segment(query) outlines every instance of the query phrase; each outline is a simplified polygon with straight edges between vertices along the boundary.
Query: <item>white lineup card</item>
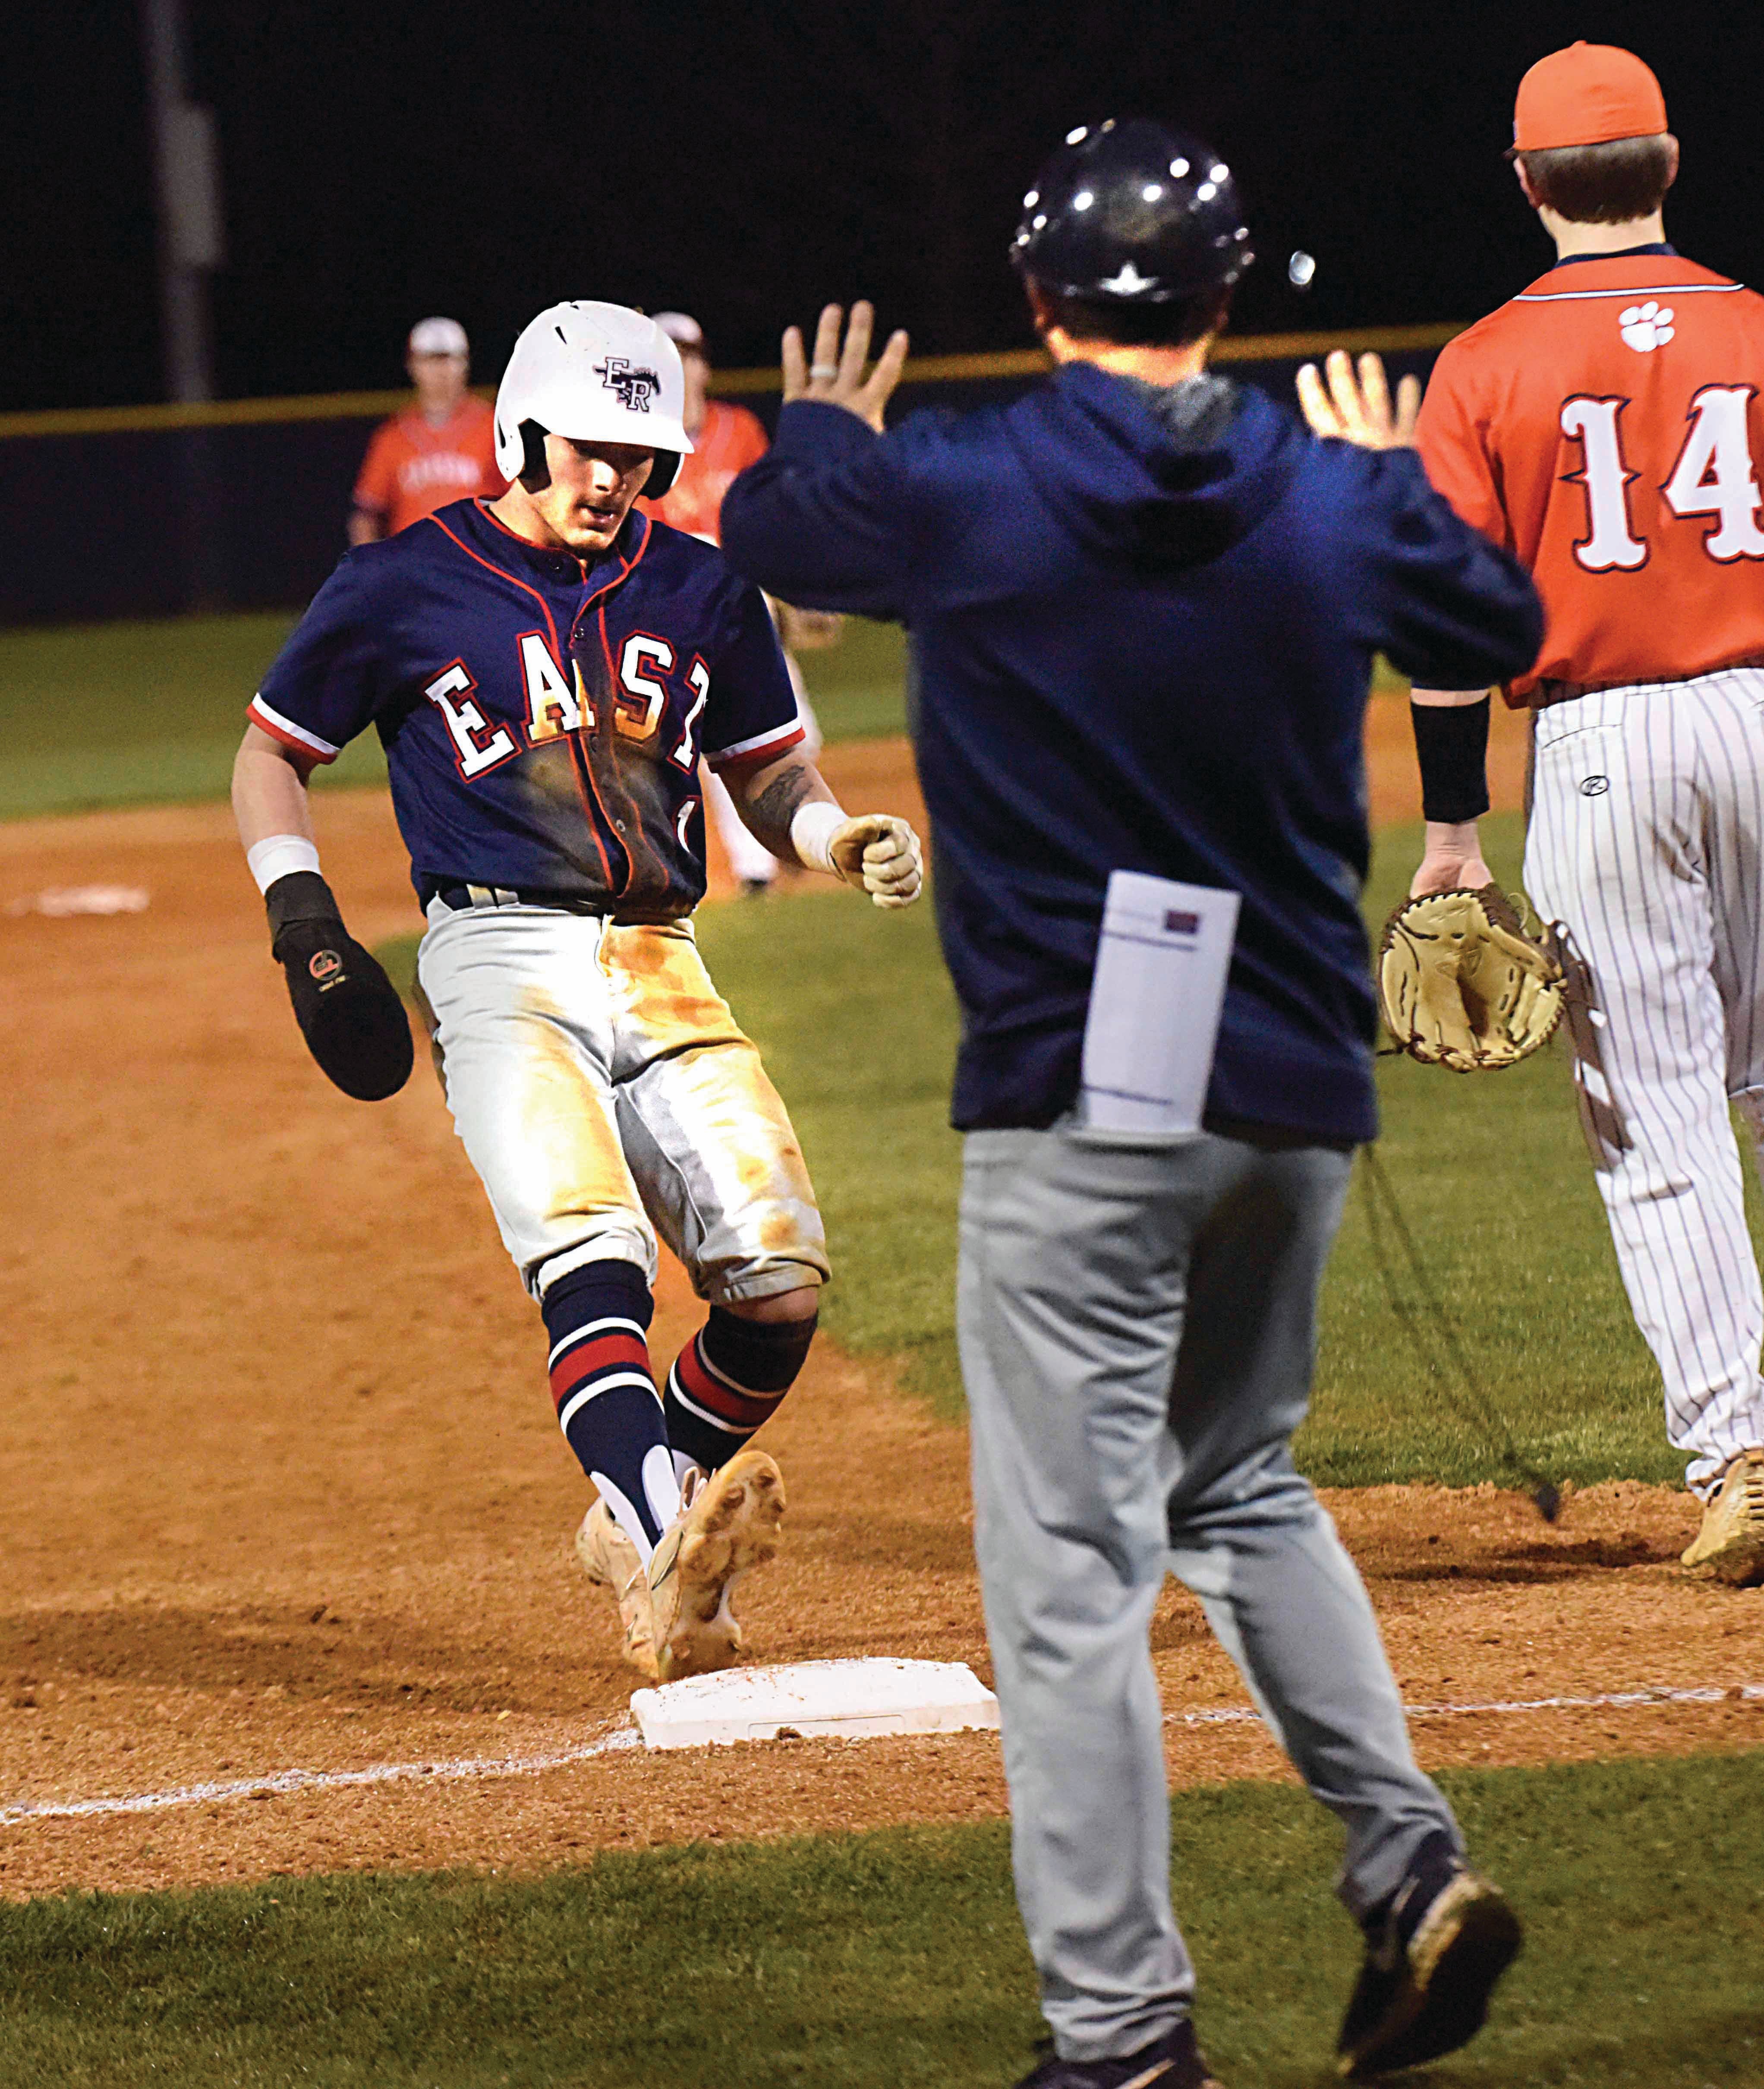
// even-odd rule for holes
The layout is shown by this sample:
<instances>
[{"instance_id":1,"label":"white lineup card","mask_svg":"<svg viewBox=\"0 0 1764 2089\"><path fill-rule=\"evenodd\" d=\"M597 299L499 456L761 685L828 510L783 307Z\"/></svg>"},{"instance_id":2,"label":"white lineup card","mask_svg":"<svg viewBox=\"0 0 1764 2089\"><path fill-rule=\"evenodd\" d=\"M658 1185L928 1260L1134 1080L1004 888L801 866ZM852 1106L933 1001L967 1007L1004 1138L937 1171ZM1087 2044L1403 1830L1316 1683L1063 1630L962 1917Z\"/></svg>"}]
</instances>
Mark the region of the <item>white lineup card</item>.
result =
<instances>
[{"instance_id":1,"label":"white lineup card","mask_svg":"<svg viewBox=\"0 0 1764 2089\"><path fill-rule=\"evenodd\" d=\"M1079 1127L1085 1132L1156 1139L1187 1137L1198 1133L1210 1075L1240 906L1238 894L1117 869L1110 877L1084 1040Z\"/></svg>"}]
</instances>

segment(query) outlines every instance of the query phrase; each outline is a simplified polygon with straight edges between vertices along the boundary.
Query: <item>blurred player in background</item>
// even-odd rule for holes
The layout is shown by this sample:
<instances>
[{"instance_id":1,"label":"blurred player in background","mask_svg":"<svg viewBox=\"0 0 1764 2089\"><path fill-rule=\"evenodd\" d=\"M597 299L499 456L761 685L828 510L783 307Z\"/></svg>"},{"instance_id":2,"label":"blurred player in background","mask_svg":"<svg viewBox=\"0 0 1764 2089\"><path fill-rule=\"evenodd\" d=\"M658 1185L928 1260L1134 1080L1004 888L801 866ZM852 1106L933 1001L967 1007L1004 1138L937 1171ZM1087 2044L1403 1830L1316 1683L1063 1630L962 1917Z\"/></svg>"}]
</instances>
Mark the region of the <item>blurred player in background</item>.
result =
<instances>
[{"instance_id":1,"label":"blurred player in background","mask_svg":"<svg viewBox=\"0 0 1764 2089\"><path fill-rule=\"evenodd\" d=\"M1679 162L1658 79L1628 50L1581 42L1543 59L1523 76L1516 101L1514 154L1522 191L1558 250L1553 268L1442 350L1420 412L1417 441L1429 476L1462 515L1533 571L1548 616L1540 657L1505 693L1533 712L1533 766L1524 882L1543 916L1566 925L1591 1006L1573 1031L1582 1113L1629 1302L1663 1376L1668 1434L1705 1513L1683 1563L1737 1585L1764 1582L1764 1292L1749 1232L1729 1100L1764 1142L1764 575L1757 461L1764 454L1764 300L1668 246L1661 209ZM1486 807L1487 689L1414 689L1428 826L1416 893L1487 883L1475 818Z\"/></svg>"},{"instance_id":2,"label":"blurred player in background","mask_svg":"<svg viewBox=\"0 0 1764 2089\"><path fill-rule=\"evenodd\" d=\"M694 446L670 492L660 500L640 501L639 507L672 526L717 545L720 541L720 515L724 494L739 473L764 455L769 442L763 425L747 408L709 397L710 366L703 329L696 320L681 311L657 313L656 321L679 350L686 384L683 426ZM750 897L769 892L779 869L778 861L750 834L721 780L707 768L702 776L704 803L734 875ZM772 602L772 607L804 724L806 750L811 759L820 752L820 738L795 655L799 651L825 648L839 642L843 618Z\"/></svg>"},{"instance_id":3,"label":"blurred player in background","mask_svg":"<svg viewBox=\"0 0 1764 2089\"><path fill-rule=\"evenodd\" d=\"M408 337L406 368L417 395L417 405L382 422L371 439L356 484L347 534L353 547L392 535L451 501L464 498L500 496L507 483L495 465L491 407L469 393L469 343L463 326L452 319L435 315L418 322Z\"/></svg>"}]
</instances>

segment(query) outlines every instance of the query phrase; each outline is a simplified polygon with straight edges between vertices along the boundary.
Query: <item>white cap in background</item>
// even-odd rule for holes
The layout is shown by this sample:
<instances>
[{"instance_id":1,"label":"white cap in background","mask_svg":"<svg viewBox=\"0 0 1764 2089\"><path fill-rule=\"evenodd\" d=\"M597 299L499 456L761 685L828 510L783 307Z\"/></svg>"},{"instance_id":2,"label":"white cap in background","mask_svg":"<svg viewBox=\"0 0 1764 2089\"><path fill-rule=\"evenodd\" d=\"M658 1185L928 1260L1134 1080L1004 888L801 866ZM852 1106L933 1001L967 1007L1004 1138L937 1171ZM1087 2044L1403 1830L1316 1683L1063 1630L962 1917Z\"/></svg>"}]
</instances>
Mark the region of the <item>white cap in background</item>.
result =
<instances>
[{"instance_id":1,"label":"white cap in background","mask_svg":"<svg viewBox=\"0 0 1764 2089\"><path fill-rule=\"evenodd\" d=\"M668 311L655 315L656 323L680 349L695 351L702 355L705 353L704 332L699 322L683 312Z\"/></svg>"},{"instance_id":2,"label":"white cap in background","mask_svg":"<svg viewBox=\"0 0 1764 2089\"><path fill-rule=\"evenodd\" d=\"M462 325L455 320L443 316L432 316L422 320L411 328L407 344L408 353L416 355L453 356L466 359L469 354L469 339Z\"/></svg>"},{"instance_id":3,"label":"white cap in background","mask_svg":"<svg viewBox=\"0 0 1764 2089\"><path fill-rule=\"evenodd\" d=\"M623 306L597 301L572 301L551 306L537 315L519 336L499 385L494 416L497 466L509 480L518 477L525 462L520 425L528 420L563 438L629 444L656 453L657 467L645 491L657 499L671 484L680 457L694 448L683 428L684 378L678 350L657 320Z\"/></svg>"}]
</instances>

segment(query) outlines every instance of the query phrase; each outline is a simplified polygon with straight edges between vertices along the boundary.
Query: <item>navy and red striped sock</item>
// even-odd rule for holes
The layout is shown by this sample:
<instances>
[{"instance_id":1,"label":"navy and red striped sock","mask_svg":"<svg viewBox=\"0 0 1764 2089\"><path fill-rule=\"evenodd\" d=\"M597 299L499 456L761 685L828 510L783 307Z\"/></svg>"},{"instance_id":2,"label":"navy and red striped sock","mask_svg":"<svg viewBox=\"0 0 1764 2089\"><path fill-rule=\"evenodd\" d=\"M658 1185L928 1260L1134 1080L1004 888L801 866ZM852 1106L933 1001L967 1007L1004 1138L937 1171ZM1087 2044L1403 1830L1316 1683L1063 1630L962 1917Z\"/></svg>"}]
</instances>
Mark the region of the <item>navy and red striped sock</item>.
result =
<instances>
[{"instance_id":1,"label":"navy and red striped sock","mask_svg":"<svg viewBox=\"0 0 1764 2089\"><path fill-rule=\"evenodd\" d=\"M706 1324L680 1353L668 1376L663 1402L667 1430L677 1470L692 1462L713 1473L737 1453L775 1411L803 1366L818 1323L816 1317L789 1322L756 1322L713 1306Z\"/></svg>"},{"instance_id":2,"label":"navy and red striped sock","mask_svg":"<svg viewBox=\"0 0 1764 2089\"><path fill-rule=\"evenodd\" d=\"M542 1310L550 1340L550 1380L560 1426L580 1461L647 1563L664 1529L679 1512L679 1489L661 1401L654 1383L646 1340L653 1303L642 1272L629 1262L605 1259L584 1265L554 1280L544 1294Z\"/></svg>"}]
</instances>

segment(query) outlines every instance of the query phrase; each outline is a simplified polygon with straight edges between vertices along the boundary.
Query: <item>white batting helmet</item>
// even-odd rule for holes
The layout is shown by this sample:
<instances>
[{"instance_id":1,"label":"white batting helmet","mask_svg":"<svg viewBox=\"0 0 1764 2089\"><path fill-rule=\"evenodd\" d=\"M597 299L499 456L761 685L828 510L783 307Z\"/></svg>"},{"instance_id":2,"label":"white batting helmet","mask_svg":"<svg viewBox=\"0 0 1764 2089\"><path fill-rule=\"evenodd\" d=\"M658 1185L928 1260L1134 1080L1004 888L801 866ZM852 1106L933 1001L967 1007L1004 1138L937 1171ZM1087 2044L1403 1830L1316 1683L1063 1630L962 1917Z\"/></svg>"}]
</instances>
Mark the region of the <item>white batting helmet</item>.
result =
<instances>
[{"instance_id":1,"label":"white batting helmet","mask_svg":"<svg viewBox=\"0 0 1764 2089\"><path fill-rule=\"evenodd\" d=\"M598 440L654 451L655 464L644 491L657 499L670 487L683 457L694 448L683 427L684 379L678 350L657 321L630 308L607 302L580 300L556 304L541 312L519 335L500 382L494 413L497 466L507 478L517 478L527 464L523 423L576 440Z\"/></svg>"}]
</instances>

